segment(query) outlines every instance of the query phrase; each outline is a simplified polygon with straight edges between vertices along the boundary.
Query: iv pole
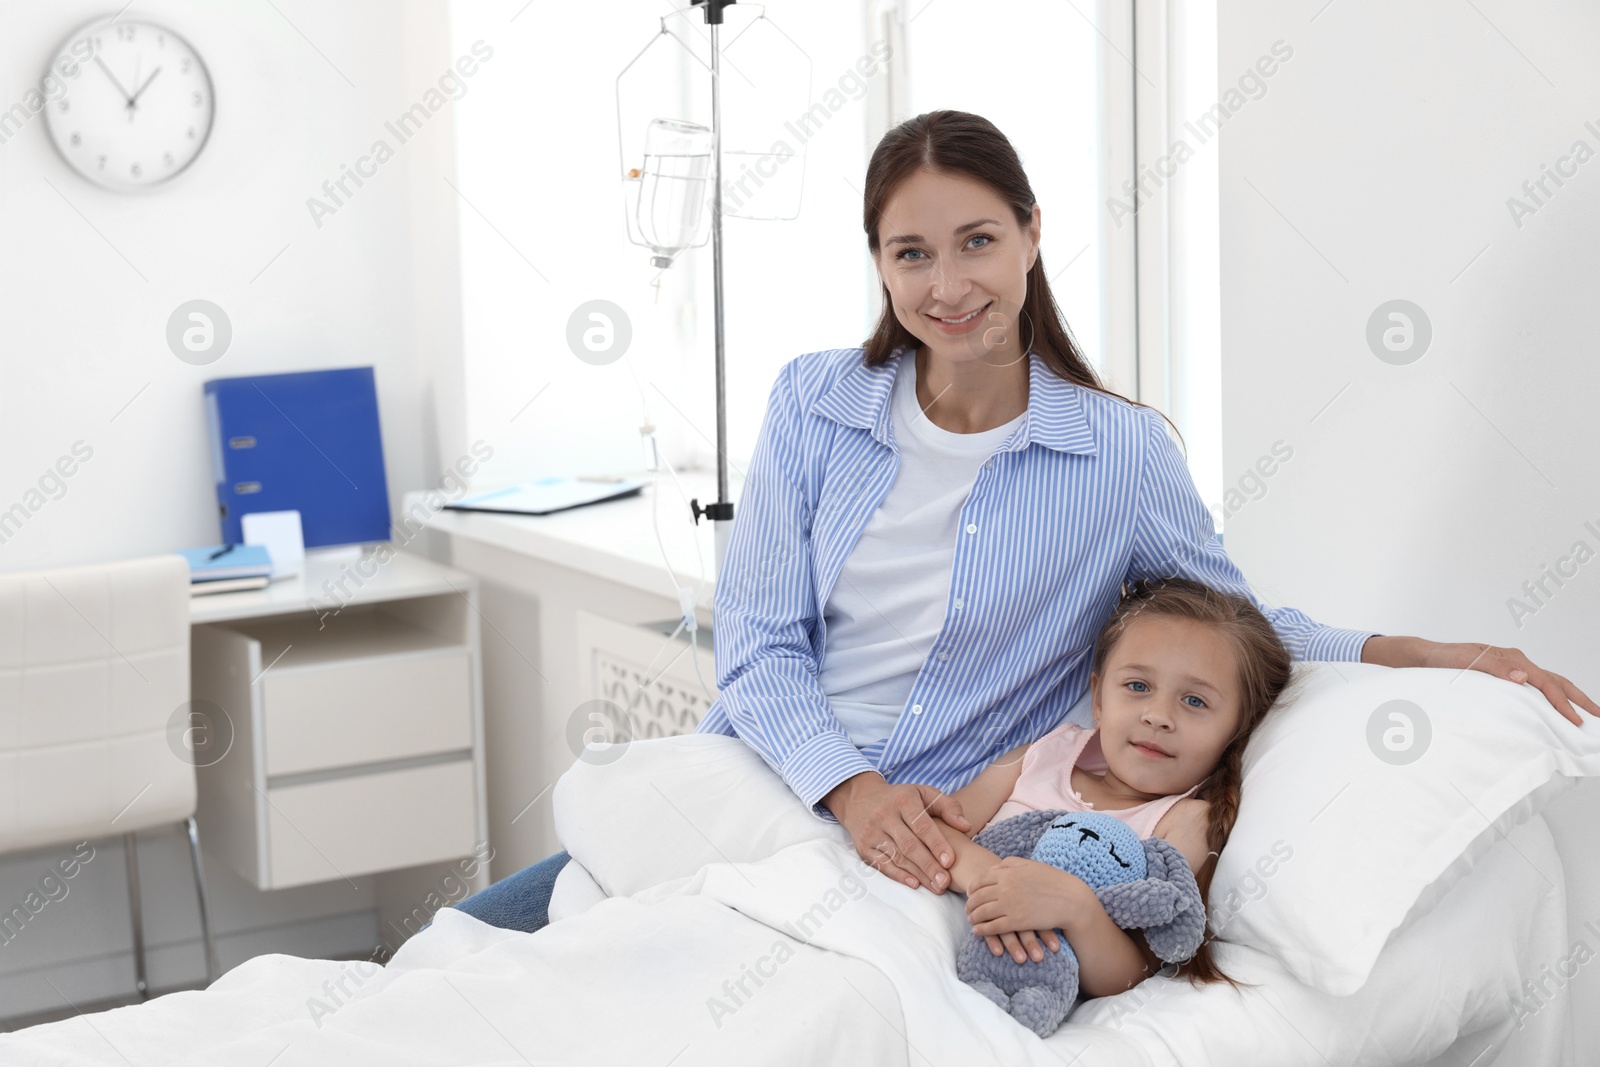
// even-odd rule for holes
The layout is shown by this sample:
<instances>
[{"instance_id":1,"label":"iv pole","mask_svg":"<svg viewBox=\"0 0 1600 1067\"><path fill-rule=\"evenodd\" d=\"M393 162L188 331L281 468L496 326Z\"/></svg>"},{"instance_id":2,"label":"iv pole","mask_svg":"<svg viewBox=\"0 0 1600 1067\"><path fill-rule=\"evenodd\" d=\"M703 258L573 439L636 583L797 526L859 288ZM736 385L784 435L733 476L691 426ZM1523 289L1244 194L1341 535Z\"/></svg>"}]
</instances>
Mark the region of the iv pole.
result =
<instances>
[{"instance_id":1,"label":"iv pole","mask_svg":"<svg viewBox=\"0 0 1600 1067\"><path fill-rule=\"evenodd\" d=\"M691 6L705 5L704 16L710 31L711 70L713 183L712 218L717 458L717 502L701 505L695 497L690 500L691 513L697 527L702 516L712 520L714 532L714 568L719 581L734 514L734 505L728 498L728 480L726 443L725 346L723 296L722 245L722 169L719 28L723 22L723 9L738 0L690 0Z\"/></svg>"}]
</instances>

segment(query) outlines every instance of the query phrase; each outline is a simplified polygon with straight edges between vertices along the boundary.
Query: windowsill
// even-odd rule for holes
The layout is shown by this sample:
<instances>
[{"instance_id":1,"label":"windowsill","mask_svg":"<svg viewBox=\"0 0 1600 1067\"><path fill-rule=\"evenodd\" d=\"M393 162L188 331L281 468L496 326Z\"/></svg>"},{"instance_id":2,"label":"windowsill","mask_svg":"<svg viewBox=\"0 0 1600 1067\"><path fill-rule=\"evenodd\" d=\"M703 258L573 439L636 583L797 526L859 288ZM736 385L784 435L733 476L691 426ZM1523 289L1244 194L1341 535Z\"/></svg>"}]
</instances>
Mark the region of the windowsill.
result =
<instances>
[{"instance_id":1,"label":"windowsill","mask_svg":"<svg viewBox=\"0 0 1600 1067\"><path fill-rule=\"evenodd\" d=\"M674 573L678 584L693 586L704 572L705 581L696 605L709 610L713 602L715 577L714 524L705 518L692 525L690 506L668 473L661 472L658 489L648 484L636 495L544 515L506 515L441 508L426 521L426 528L521 554L658 595L671 595ZM685 495L703 506L717 499L715 470L686 470L677 473ZM427 492L416 491L404 495L401 522L415 504L424 504ZM737 502L741 480L730 470L728 495ZM672 573L668 571L652 520L653 508ZM649 477L649 472L625 472L636 477Z\"/></svg>"}]
</instances>

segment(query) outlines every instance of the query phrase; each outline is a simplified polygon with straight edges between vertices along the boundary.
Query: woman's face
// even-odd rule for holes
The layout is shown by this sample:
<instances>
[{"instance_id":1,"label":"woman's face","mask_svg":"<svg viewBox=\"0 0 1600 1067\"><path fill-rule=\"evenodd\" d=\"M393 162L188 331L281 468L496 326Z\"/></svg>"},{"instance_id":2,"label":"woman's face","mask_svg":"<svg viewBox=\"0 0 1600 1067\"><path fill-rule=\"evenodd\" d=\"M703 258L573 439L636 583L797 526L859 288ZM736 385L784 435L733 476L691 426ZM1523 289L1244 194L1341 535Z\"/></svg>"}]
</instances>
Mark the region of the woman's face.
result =
<instances>
[{"instance_id":1,"label":"woman's face","mask_svg":"<svg viewBox=\"0 0 1600 1067\"><path fill-rule=\"evenodd\" d=\"M984 183L921 168L900 184L886 206L880 224L877 267L898 320L932 353L955 362L980 360L1001 366L1022 359L1037 326L1018 322L1026 291L1026 275L1036 260L1040 233L1040 208L1034 204L1030 226L1019 228L1009 205Z\"/></svg>"},{"instance_id":2,"label":"woman's face","mask_svg":"<svg viewBox=\"0 0 1600 1067\"><path fill-rule=\"evenodd\" d=\"M1215 630L1190 619L1149 616L1134 619L1110 653L1102 676L1092 678L1094 714L1107 764L1118 780L1143 794L1170 795L1185 792L1211 773L1236 728L1240 714L1237 658L1232 646Z\"/></svg>"}]
</instances>

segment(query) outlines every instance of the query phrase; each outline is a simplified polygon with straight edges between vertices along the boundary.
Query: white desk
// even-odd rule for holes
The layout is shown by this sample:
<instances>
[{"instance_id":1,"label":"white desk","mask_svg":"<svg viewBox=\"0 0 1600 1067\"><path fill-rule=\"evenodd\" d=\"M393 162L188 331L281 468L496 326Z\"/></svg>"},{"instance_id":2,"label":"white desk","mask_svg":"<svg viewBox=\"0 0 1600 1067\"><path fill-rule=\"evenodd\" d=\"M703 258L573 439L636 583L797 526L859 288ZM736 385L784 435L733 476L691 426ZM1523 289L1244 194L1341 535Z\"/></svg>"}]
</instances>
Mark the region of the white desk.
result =
<instances>
[{"instance_id":1,"label":"white desk","mask_svg":"<svg viewBox=\"0 0 1600 1067\"><path fill-rule=\"evenodd\" d=\"M714 523L704 517L693 527L690 507L669 474L661 472L659 490L647 484L637 495L541 516L511 515L428 508L426 492L407 493L401 512L423 517L428 528L490 545L655 594L671 596L673 587L667 568L668 560L680 584L695 584L704 569L705 581L696 606L711 609L715 583ZM683 493L705 506L717 498L715 470L679 471ZM729 497L737 501L742 481L730 470ZM658 522L666 560L654 532L653 519ZM649 472L630 472L634 477L649 478Z\"/></svg>"},{"instance_id":2,"label":"white desk","mask_svg":"<svg viewBox=\"0 0 1600 1067\"><path fill-rule=\"evenodd\" d=\"M265 617L314 610L321 604L325 610L336 609L342 601L361 604L442 594L471 593L476 585L472 576L409 553L397 552L387 563L377 567L371 578L360 575L356 559L308 557L301 575L273 582L261 589L191 597L191 625ZM351 596L336 590L341 579ZM336 583L334 593L324 589L324 582Z\"/></svg>"},{"instance_id":3,"label":"white desk","mask_svg":"<svg viewBox=\"0 0 1600 1067\"><path fill-rule=\"evenodd\" d=\"M446 869L478 888L486 883L486 868L469 875L458 865L487 843L478 582L472 575L396 550L386 558L370 550L361 557L307 559L302 575L258 589L191 598L191 694L223 728L232 730L232 746L215 762L197 768L200 819L209 846L256 889L267 890L378 874L380 917L398 930L413 934L431 915L416 911Z\"/></svg>"},{"instance_id":4,"label":"white desk","mask_svg":"<svg viewBox=\"0 0 1600 1067\"><path fill-rule=\"evenodd\" d=\"M400 532L428 529L445 535L452 564L479 577L490 627L485 643L485 714L493 744L488 752L490 825L497 853L494 877L507 875L560 849L552 814L553 785L576 757L573 736L591 723L591 701L606 700L631 710L639 736L690 729L715 696L716 674L710 627L715 587L714 525L708 519L694 525L686 495L705 505L717 501L714 470L679 471L682 494L668 473L636 495L537 517L443 510L443 494L408 494L395 521ZM694 589L704 567L705 580L694 598L701 630L692 644L684 633L669 642L666 634L682 613L668 561L678 584ZM729 498L737 501L743 481L730 472ZM656 541L653 520L658 521L667 559ZM646 696L635 700L646 681Z\"/></svg>"}]
</instances>

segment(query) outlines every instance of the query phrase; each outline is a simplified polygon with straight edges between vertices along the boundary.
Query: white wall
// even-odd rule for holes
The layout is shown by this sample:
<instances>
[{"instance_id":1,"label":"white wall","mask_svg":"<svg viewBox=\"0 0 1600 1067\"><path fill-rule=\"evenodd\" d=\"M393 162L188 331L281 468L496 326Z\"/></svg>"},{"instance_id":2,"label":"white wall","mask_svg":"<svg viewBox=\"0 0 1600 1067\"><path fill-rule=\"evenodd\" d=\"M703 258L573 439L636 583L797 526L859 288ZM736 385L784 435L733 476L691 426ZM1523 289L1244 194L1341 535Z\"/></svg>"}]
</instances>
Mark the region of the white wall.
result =
<instances>
[{"instance_id":1,"label":"white wall","mask_svg":"<svg viewBox=\"0 0 1600 1067\"><path fill-rule=\"evenodd\" d=\"M1600 9L1581 0L1544 3L1346 0L1286 5L1268 0L1222 0L1218 80L1224 87L1280 38L1295 50L1263 96L1229 120L1222 132L1221 203L1224 477L1234 484L1280 439L1294 450L1228 523L1227 549L1262 595L1332 624L1515 647L1600 698L1600 665L1594 654L1600 610L1600 472L1595 465L1594 397L1600 394L1592 315L1600 270L1593 243L1600 221L1600 162L1589 161L1519 224L1506 202L1581 142L1600 153ZM1398 297L1415 302L1432 322L1433 342L1419 360L1399 367L1378 359L1365 341L1367 319L1380 304ZM1600 862L1591 849L1600 793L1590 782L1556 804L1550 820L1569 870L1600 886ZM1582 541L1590 561L1546 596L1533 615L1514 620L1509 602ZM1578 1048L1600 1041L1600 1013L1576 1011ZM1572 899L1570 936L1600 914L1600 899ZM1600 983L1585 970L1573 988L1585 1004L1600 996Z\"/></svg>"},{"instance_id":2,"label":"white wall","mask_svg":"<svg viewBox=\"0 0 1600 1067\"><path fill-rule=\"evenodd\" d=\"M160 190L139 195L103 191L72 173L51 147L41 114L5 143L0 270L0 508L16 502L80 438L95 450L92 459L0 549L0 567L8 570L129 557L217 539L219 533L207 454L201 385L208 378L362 364L376 366L391 493L427 486L437 477L441 372L459 357L459 290L455 265L456 204L443 178L453 173L452 115L448 104L334 215L315 224L305 202L386 134L384 123L410 106L451 62L441 4L304 3L246 2L170 2L142 3L136 13L165 22L188 38L209 66L218 103L210 142L190 169ZM107 8L85 0L42 4L0 0L0 107L21 100L68 33ZM219 303L234 324L232 346L219 362L198 368L179 361L165 345L165 321L178 304L198 296Z\"/></svg>"},{"instance_id":3,"label":"white wall","mask_svg":"<svg viewBox=\"0 0 1600 1067\"><path fill-rule=\"evenodd\" d=\"M94 456L0 548L0 569L13 570L132 557L217 540L219 533L205 442L201 384L206 378L362 364L376 366L390 495L431 486L464 444L459 416L459 283L456 259L457 202L445 179L453 175L453 104L444 105L336 214L315 225L305 201L385 135L384 123L411 107L455 59L442 3L147 0L129 14L164 22L189 40L209 66L218 107L210 142L190 170L161 190L140 196L105 192L74 175L56 154L38 115L0 148L0 510L17 502L81 438ZM63 1007L43 976L79 1002L132 989L121 849L107 842L70 891L0 951L0 1015ZM213 861L210 871L224 967L258 952L366 953L377 932L370 884L255 894ZM198 980L202 972L187 855L177 834L150 834L143 874L155 986ZM0 109L22 100L69 31L119 6L83 0L0 0ZM233 345L220 361L200 368L180 362L165 345L165 322L176 305L198 296L220 304L234 324ZM0 861L0 904L18 903L56 854L50 852Z\"/></svg>"}]
</instances>

